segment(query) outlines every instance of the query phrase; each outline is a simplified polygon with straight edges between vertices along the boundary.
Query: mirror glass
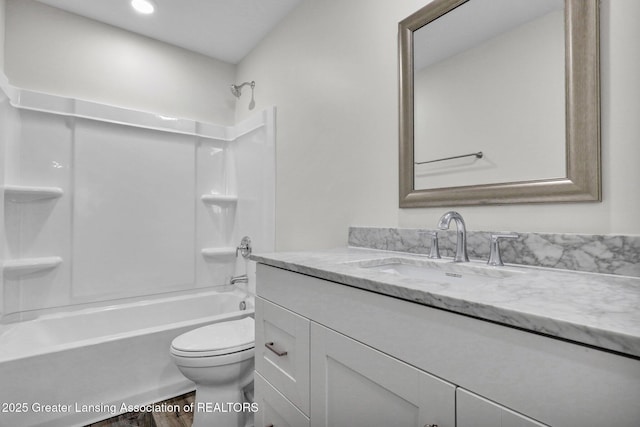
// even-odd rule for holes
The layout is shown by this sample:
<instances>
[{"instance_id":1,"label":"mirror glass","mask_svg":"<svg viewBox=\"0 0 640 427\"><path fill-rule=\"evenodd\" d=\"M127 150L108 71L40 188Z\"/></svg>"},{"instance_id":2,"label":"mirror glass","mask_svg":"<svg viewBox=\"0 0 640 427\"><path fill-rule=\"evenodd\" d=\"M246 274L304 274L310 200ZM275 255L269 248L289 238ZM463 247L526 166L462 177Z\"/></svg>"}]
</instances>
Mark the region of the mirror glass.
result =
<instances>
[{"instance_id":1,"label":"mirror glass","mask_svg":"<svg viewBox=\"0 0 640 427\"><path fill-rule=\"evenodd\" d=\"M599 200L599 126L597 12L597 0L436 0L400 23L400 194L400 207L497 203ZM581 85L584 92L578 97L574 94Z\"/></svg>"},{"instance_id":2,"label":"mirror glass","mask_svg":"<svg viewBox=\"0 0 640 427\"><path fill-rule=\"evenodd\" d=\"M414 189L420 189L541 179L566 177L565 161L564 78L564 0L472 0L414 32ZM456 157L473 153L483 153L464 157Z\"/></svg>"}]
</instances>

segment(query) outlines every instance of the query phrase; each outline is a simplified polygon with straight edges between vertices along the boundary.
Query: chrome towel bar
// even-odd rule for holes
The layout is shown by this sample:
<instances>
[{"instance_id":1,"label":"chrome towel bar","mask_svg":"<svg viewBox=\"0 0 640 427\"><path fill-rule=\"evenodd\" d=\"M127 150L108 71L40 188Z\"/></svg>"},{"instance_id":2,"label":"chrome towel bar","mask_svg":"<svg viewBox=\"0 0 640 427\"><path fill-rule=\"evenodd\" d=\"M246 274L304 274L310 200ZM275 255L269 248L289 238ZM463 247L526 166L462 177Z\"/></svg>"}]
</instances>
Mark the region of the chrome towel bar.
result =
<instances>
[{"instance_id":1,"label":"chrome towel bar","mask_svg":"<svg viewBox=\"0 0 640 427\"><path fill-rule=\"evenodd\" d=\"M478 160L479 159L483 158L483 152L482 151L468 154L449 157L439 159L420 162L414 162L415 165L418 165L431 163L449 160L460 158L475 156Z\"/></svg>"}]
</instances>

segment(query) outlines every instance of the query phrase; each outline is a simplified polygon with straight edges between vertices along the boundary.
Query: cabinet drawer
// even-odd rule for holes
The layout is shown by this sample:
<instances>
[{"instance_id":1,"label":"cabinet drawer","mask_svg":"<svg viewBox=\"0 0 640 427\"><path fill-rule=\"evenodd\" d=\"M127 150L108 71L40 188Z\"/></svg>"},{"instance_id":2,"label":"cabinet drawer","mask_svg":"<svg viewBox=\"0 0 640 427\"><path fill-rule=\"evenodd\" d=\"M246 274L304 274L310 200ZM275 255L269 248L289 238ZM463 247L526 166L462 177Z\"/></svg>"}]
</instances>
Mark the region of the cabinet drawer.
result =
<instances>
[{"instance_id":1,"label":"cabinet drawer","mask_svg":"<svg viewBox=\"0 0 640 427\"><path fill-rule=\"evenodd\" d=\"M256 298L256 329L255 364L256 370L270 383L305 414L309 415L309 320L279 306L260 298Z\"/></svg>"},{"instance_id":2,"label":"cabinet drawer","mask_svg":"<svg viewBox=\"0 0 640 427\"><path fill-rule=\"evenodd\" d=\"M255 425L260 427L264 426L285 427L308 427L310 423L309 419L270 384L258 373L256 373L254 383L256 397L256 401L259 409L255 417Z\"/></svg>"}]
</instances>

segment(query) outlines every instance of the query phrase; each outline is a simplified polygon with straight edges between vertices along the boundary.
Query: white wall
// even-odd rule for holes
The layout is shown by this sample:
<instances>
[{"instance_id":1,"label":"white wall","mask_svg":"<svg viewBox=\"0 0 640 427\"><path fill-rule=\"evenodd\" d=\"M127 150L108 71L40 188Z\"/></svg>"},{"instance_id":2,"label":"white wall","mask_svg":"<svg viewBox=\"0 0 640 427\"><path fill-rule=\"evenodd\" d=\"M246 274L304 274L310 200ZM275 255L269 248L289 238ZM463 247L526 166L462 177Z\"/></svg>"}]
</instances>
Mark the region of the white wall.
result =
<instances>
[{"instance_id":1,"label":"white wall","mask_svg":"<svg viewBox=\"0 0 640 427\"><path fill-rule=\"evenodd\" d=\"M6 132L7 120L6 113L8 109L8 98L0 90L0 162L4 163L5 153L3 140L4 141L6 137ZM5 12L5 0L0 0L0 71L2 71L4 67L4 56ZM4 224L4 209L0 209L0 224ZM0 186L4 186L4 170L0 174ZM4 245L0 245L0 259L4 259ZM4 207L4 192L0 192L0 202ZM0 307L3 307L4 303L4 299L3 295L0 295ZM4 289L3 277L0 277L0 289Z\"/></svg>"},{"instance_id":2,"label":"white wall","mask_svg":"<svg viewBox=\"0 0 640 427\"><path fill-rule=\"evenodd\" d=\"M345 245L348 225L407 227L434 227L445 208L398 209L398 157L397 22L426 4L425 0L402 0L394 2L383 0L307 0L239 64L237 80L256 80L256 107L278 104L276 244L278 250L317 248ZM633 0L603 0L601 10L603 203L553 204L456 208L466 217L469 229L560 232L640 234L640 168L637 163L640 158L640 80L640 50L636 47L640 36L640 2ZM248 115L247 97L237 104L236 117Z\"/></svg>"},{"instance_id":3,"label":"white wall","mask_svg":"<svg viewBox=\"0 0 640 427\"><path fill-rule=\"evenodd\" d=\"M228 88L234 80L236 66L53 8L32 0L6 0L6 45L5 72L13 85L27 89L87 100L166 115L222 124L233 124L235 101Z\"/></svg>"},{"instance_id":4,"label":"white wall","mask_svg":"<svg viewBox=\"0 0 640 427\"><path fill-rule=\"evenodd\" d=\"M0 70L3 70L4 66L4 62L5 28L5 0L0 0Z\"/></svg>"},{"instance_id":5,"label":"white wall","mask_svg":"<svg viewBox=\"0 0 640 427\"><path fill-rule=\"evenodd\" d=\"M425 0L406 0L390 2L386 0L309 0L302 3L255 49L238 66L238 81L256 80L255 108L273 104L278 105L277 140L276 248L282 250L337 246L346 244L348 225L397 226L398 195L397 142L397 22L420 7ZM248 100L243 97L237 105L237 118L249 113L247 106Z\"/></svg>"}]
</instances>

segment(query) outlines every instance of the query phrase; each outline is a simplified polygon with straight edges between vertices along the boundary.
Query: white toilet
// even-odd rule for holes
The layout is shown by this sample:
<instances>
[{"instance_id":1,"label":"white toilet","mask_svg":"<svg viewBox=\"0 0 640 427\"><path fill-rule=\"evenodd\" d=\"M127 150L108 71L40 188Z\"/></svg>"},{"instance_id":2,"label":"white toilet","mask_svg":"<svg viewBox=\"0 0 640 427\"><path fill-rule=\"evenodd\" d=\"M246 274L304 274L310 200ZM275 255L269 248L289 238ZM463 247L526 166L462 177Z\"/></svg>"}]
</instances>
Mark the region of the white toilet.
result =
<instances>
[{"instance_id":1,"label":"white toilet","mask_svg":"<svg viewBox=\"0 0 640 427\"><path fill-rule=\"evenodd\" d=\"M216 323L184 333L173 340L170 348L171 356L182 374L196 384L193 427L244 427L252 419L249 405L244 397L244 390L253 383L254 355L254 319L250 317L240 319Z\"/></svg>"}]
</instances>

